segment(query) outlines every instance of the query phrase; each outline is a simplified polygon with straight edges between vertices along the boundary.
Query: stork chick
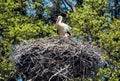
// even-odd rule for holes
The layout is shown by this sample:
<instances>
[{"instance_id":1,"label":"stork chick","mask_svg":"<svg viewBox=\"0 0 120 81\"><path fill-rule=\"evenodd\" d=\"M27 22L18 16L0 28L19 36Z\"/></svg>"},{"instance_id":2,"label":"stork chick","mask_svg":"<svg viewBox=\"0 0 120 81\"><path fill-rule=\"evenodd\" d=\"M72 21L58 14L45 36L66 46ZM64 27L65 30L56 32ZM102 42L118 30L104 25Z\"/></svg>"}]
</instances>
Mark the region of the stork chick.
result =
<instances>
[{"instance_id":1,"label":"stork chick","mask_svg":"<svg viewBox=\"0 0 120 81\"><path fill-rule=\"evenodd\" d=\"M70 31L71 27L68 25L62 22L63 17L62 16L58 16L57 20L56 21L57 30L57 34L61 37L65 37L70 38L71 36L71 32Z\"/></svg>"}]
</instances>

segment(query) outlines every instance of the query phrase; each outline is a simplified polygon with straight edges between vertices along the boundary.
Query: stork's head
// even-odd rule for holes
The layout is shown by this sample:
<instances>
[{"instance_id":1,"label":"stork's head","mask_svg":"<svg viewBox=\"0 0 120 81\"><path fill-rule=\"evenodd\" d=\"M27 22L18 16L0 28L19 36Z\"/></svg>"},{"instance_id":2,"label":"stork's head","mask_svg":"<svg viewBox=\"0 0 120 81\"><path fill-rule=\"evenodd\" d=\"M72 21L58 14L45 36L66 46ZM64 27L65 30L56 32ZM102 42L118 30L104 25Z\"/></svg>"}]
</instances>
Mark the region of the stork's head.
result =
<instances>
[{"instance_id":1,"label":"stork's head","mask_svg":"<svg viewBox=\"0 0 120 81\"><path fill-rule=\"evenodd\" d=\"M56 24L60 23L62 21L63 17L62 16L58 16L56 22Z\"/></svg>"},{"instance_id":2,"label":"stork's head","mask_svg":"<svg viewBox=\"0 0 120 81\"><path fill-rule=\"evenodd\" d=\"M62 16L58 16L58 19L62 20L64 18Z\"/></svg>"}]
</instances>

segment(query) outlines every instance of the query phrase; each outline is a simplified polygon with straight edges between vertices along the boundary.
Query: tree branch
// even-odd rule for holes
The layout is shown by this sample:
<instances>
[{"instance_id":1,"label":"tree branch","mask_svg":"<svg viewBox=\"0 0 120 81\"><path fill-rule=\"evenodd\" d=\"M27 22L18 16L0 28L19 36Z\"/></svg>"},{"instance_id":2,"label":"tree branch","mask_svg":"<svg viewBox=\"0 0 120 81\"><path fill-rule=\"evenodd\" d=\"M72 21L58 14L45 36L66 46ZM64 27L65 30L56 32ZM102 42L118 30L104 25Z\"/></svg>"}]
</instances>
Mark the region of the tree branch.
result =
<instances>
[{"instance_id":1,"label":"tree branch","mask_svg":"<svg viewBox=\"0 0 120 81\"><path fill-rule=\"evenodd\" d=\"M65 13L61 8L59 4L61 2L57 2L53 0L49 0L54 4L54 8L58 9L59 12L66 15L66 11Z\"/></svg>"},{"instance_id":2,"label":"tree branch","mask_svg":"<svg viewBox=\"0 0 120 81\"><path fill-rule=\"evenodd\" d=\"M76 8L75 7L69 0L65 0L65 2L69 5L73 12L76 12Z\"/></svg>"}]
</instances>

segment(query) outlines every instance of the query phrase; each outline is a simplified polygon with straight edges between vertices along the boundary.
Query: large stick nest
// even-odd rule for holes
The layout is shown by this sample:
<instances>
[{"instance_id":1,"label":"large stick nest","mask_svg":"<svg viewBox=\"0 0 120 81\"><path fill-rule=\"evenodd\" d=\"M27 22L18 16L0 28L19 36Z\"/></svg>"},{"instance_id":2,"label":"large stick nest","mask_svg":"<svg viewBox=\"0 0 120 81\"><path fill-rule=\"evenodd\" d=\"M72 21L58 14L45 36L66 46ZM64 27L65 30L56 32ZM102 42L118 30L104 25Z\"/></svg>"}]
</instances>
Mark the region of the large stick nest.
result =
<instances>
[{"instance_id":1,"label":"large stick nest","mask_svg":"<svg viewBox=\"0 0 120 81\"><path fill-rule=\"evenodd\" d=\"M15 63L15 71L16 73L21 72L27 76L27 79L31 79L33 81L59 81L68 80L72 78L75 78L84 76L88 76L99 67L99 63L100 63L102 59L101 57L101 53L96 46L93 46L86 42L74 41L76 40L64 38L59 39L55 38L43 38L29 42L26 44L23 43L16 47L14 55Z\"/></svg>"}]
</instances>

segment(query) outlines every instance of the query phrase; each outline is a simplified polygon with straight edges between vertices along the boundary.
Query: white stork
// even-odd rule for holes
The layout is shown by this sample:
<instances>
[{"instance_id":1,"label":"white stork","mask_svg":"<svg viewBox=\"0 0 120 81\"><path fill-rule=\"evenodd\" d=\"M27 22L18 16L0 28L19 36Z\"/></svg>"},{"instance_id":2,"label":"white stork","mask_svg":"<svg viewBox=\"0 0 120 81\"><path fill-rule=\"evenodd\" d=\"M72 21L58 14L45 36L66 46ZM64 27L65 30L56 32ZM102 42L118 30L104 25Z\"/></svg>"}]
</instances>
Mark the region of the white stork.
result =
<instances>
[{"instance_id":1,"label":"white stork","mask_svg":"<svg viewBox=\"0 0 120 81\"><path fill-rule=\"evenodd\" d=\"M63 17L62 16L58 16L57 20L56 21L57 28L57 32L59 36L64 37L70 38L71 36L71 32L70 31L71 27L68 25L62 22Z\"/></svg>"}]
</instances>

